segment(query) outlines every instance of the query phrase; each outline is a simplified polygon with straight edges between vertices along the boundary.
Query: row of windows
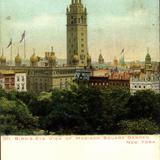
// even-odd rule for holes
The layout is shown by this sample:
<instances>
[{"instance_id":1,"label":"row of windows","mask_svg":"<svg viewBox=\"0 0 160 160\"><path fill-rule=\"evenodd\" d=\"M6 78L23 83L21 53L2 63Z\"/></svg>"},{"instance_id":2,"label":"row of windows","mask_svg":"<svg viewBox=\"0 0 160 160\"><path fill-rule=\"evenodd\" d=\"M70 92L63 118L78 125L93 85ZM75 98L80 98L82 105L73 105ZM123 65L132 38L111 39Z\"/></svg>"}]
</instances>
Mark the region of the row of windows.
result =
<instances>
[{"instance_id":1,"label":"row of windows","mask_svg":"<svg viewBox=\"0 0 160 160\"><path fill-rule=\"evenodd\" d=\"M72 34L72 38L76 37L77 35L77 33L76 32L72 32L71 36ZM83 40L84 33L82 31L81 35Z\"/></svg>"},{"instance_id":2,"label":"row of windows","mask_svg":"<svg viewBox=\"0 0 160 160\"><path fill-rule=\"evenodd\" d=\"M91 85L94 86L94 85L97 86L110 86L108 85L113 86L125 86L123 87L127 86L125 87L129 86L129 84L125 84L113 83L108 84L110 83L101 83L103 82L99 83L96 83L92 82Z\"/></svg>"},{"instance_id":3,"label":"row of windows","mask_svg":"<svg viewBox=\"0 0 160 160\"><path fill-rule=\"evenodd\" d=\"M73 24L81 24L86 23L86 18L82 19L78 18L73 18L75 19L71 19L70 23Z\"/></svg>"},{"instance_id":4,"label":"row of windows","mask_svg":"<svg viewBox=\"0 0 160 160\"><path fill-rule=\"evenodd\" d=\"M91 83L92 86L108 86L108 83Z\"/></svg>"},{"instance_id":5,"label":"row of windows","mask_svg":"<svg viewBox=\"0 0 160 160\"><path fill-rule=\"evenodd\" d=\"M60 75L63 74L61 75L66 74L74 74L75 72L75 70L56 70L58 71L48 72L47 75ZM47 74L45 73L44 75L43 70L41 74L38 74L40 73L36 71L34 72L33 70L32 74L29 75L42 75L43 76Z\"/></svg>"},{"instance_id":6,"label":"row of windows","mask_svg":"<svg viewBox=\"0 0 160 160\"><path fill-rule=\"evenodd\" d=\"M5 83L12 83L16 80L14 78L5 78Z\"/></svg>"},{"instance_id":7,"label":"row of windows","mask_svg":"<svg viewBox=\"0 0 160 160\"><path fill-rule=\"evenodd\" d=\"M135 84L134 88L144 88L145 90L146 86L136 86Z\"/></svg>"},{"instance_id":8,"label":"row of windows","mask_svg":"<svg viewBox=\"0 0 160 160\"><path fill-rule=\"evenodd\" d=\"M23 83L25 81L25 77L23 76L17 76L17 77L16 81L19 82L20 82L20 79Z\"/></svg>"},{"instance_id":9,"label":"row of windows","mask_svg":"<svg viewBox=\"0 0 160 160\"><path fill-rule=\"evenodd\" d=\"M130 85L126 83L110 83L111 86L125 86L123 87L127 86L126 87Z\"/></svg>"},{"instance_id":10,"label":"row of windows","mask_svg":"<svg viewBox=\"0 0 160 160\"><path fill-rule=\"evenodd\" d=\"M17 90L21 90L24 91L25 89L25 84L20 84L22 85L18 84L17 84L16 88Z\"/></svg>"}]
</instances>

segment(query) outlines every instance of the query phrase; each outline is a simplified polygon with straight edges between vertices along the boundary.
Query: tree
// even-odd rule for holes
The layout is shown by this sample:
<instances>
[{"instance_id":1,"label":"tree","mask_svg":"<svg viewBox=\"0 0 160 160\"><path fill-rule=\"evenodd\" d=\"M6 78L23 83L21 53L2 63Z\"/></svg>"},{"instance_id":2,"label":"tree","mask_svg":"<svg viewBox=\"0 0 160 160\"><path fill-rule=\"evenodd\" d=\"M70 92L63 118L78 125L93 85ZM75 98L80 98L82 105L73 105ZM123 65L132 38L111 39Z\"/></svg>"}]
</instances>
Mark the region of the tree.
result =
<instances>
[{"instance_id":1,"label":"tree","mask_svg":"<svg viewBox=\"0 0 160 160\"><path fill-rule=\"evenodd\" d=\"M15 101L12 101L7 99L3 97L1 98L0 99L0 133L3 134L32 134L34 129L36 129L38 120L37 119L37 118L32 116L32 115L29 111L26 105L20 101L19 100Z\"/></svg>"},{"instance_id":2,"label":"tree","mask_svg":"<svg viewBox=\"0 0 160 160\"><path fill-rule=\"evenodd\" d=\"M146 119L140 119L138 120L129 120L121 121L118 123L119 129L120 127L119 133L122 134L152 134L159 133L159 129L160 129L156 123L154 121Z\"/></svg>"},{"instance_id":3,"label":"tree","mask_svg":"<svg viewBox=\"0 0 160 160\"><path fill-rule=\"evenodd\" d=\"M157 95L153 92L149 90L145 90L147 91L140 91L136 93L137 94L131 96L129 100L127 105L130 110L129 115L129 119L143 119L141 118L147 119L151 119L157 122L159 122L160 112L160 104L158 98L159 96Z\"/></svg>"},{"instance_id":4,"label":"tree","mask_svg":"<svg viewBox=\"0 0 160 160\"><path fill-rule=\"evenodd\" d=\"M118 128L117 124L119 121L127 119L129 111L130 111L128 106L127 105L128 101L130 97L130 95L129 91L121 88L111 88L107 89L103 89L103 101L105 108L108 122L110 122L110 129L107 134L109 133L111 134L115 133L116 134L118 130Z\"/></svg>"}]
</instances>

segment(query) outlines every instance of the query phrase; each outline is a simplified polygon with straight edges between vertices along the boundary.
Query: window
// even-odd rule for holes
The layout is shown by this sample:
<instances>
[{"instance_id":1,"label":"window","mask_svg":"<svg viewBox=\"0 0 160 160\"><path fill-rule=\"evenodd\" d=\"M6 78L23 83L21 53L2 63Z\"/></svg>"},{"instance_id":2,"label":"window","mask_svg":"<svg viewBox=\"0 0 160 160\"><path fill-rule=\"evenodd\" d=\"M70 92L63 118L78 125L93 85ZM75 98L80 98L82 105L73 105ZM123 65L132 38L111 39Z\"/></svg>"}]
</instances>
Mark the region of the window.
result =
<instances>
[{"instance_id":1,"label":"window","mask_svg":"<svg viewBox=\"0 0 160 160\"><path fill-rule=\"evenodd\" d=\"M24 76L22 76L22 80L24 83Z\"/></svg>"},{"instance_id":2,"label":"window","mask_svg":"<svg viewBox=\"0 0 160 160\"><path fill-rule=\"evenodd\" d=\"M24 90L24 84L22 84L22 90Z\"/></svg>"},{"instance_id":3,"label":"window","mask_svg":"<svg viewBox=\"0 0 160 160\"><path fill-rule=\"evenodd\" d=\"M18 91L20 89L20 85L18 83L17 88Z\"/></svg>"},{"instance_id":4,"label":"window","mask_svg":"<svg viewBox=\"0 0 160 160\"><path fill-rule=\"evenodd\" d=\"M20 80L19 75L17 78L17 82L21 81Z\"/></svg>"}]
</instances>

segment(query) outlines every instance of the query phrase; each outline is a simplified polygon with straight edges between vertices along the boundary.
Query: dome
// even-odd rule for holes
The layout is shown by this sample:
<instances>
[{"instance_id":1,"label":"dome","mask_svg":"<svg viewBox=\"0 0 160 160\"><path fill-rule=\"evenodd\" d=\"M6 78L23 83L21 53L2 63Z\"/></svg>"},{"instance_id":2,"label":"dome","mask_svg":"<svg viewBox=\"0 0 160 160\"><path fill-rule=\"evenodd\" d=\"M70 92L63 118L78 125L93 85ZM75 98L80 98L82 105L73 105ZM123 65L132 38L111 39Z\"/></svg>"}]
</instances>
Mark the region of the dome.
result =
<instances>
[{"instance_id":1,"label":"dome","mask_svg":"<svg viewBox=\"0 0 160 160\"><path fill-rule=\"evenodd\" d=\"M0 62L2 63L6 63L6 59L3 54L2 54L0 58Z\"/></svg>"},{"instance_id":2,"label":"dome","mask_svg":"<svg viewBox=\"0 0 160 160\"><path fill-rule=\"evenodd\" d=\"M21 63L22 59L21 61L21 58L19 54L15 57L15 63Z\"/></svg>"},{"instance_id":3,"label":"dome","mask_svg":"<svg viewBox=\"0 0 160 160\"><path fill-rule=\"evenodd\" d=\"M79 62L79 58L78 55L74 55L73 58L73 63L78 63Z\"/></svg>"},{"instance_id":4,"label":"dome","mask_svg":"<svg viewBox=\"0 0 160 160\"><path fill-rule=\"evenodd\" d=\"M119 62L117 58L115 56L114 60L114 64L117 65L118 65Z\"/></svg>"},{"instance_id":5,"label":"dome","mask_svg":"<svg viewBox=\"0 0 160 160\"><path fill-rule=\"evenodd\" d=\"M146 63L147 62L151 62L151 57L149 53L148 53L145 58Z\"/></svg>"},{"instance_id":6,"label":"dome","mask_svg":"<svg viewBox=\"0 0 160 160\"><path fill-rule=\"evenodd\" d=\"M32 63L34 63L38 62L38 58L35 54L35 53L31 56L30 61Z\"/></svg>"},{"instance_id":7,"label":"dome","mask_svg":"<svg viewBox=\"0 0 160 160\"><path fill-rule=\"evenodd\" d=\"M99 56L99 59L103 59L103 57L101 53Z\"/></svg>"}]
</instances>

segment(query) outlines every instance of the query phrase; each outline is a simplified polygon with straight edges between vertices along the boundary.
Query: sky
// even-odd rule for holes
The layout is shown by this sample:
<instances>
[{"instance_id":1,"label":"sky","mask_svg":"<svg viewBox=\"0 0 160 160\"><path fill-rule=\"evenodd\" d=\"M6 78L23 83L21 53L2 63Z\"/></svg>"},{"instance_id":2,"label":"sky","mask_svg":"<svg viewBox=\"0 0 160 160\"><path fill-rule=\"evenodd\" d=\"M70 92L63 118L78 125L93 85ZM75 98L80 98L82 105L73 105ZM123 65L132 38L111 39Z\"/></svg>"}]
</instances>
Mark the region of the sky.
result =
<instances>
[{"instance_id":1,"label":"sky","mask_svg":"<svg viewBox=\"0 0 160 160\"><path fill-rule=\"evenodd\" d=\"M88 35L89 53L91 56L93 61L97 60L101 50L102 54L104 57L105 61L112 61L115 57L119 58L121 54L120 54L123 48L125 49L125 58L127 61L140 60L144 60L148 47L153 61L160 59L159 52L158 15L159 11L158 6L158 0L99 0L101 1L93 0L82 0L83 4L87 7L88 13ZM6 48L11 38L13 39L13 56L17 55L19 47L20 56L23 56L23 44L19 44L20 39L23 32L26 31L26 48L27 56L30 57L33 53L33 47L37 55L43 56L45 51L49 51L52 45L53 47L57 58L66 58L66 8L71 2L71 0L0 0L0 48L4 50L4 53L8 58L11 50ZM11 16L10 20L6 17Z\"/></svg>"}]
</instances>

